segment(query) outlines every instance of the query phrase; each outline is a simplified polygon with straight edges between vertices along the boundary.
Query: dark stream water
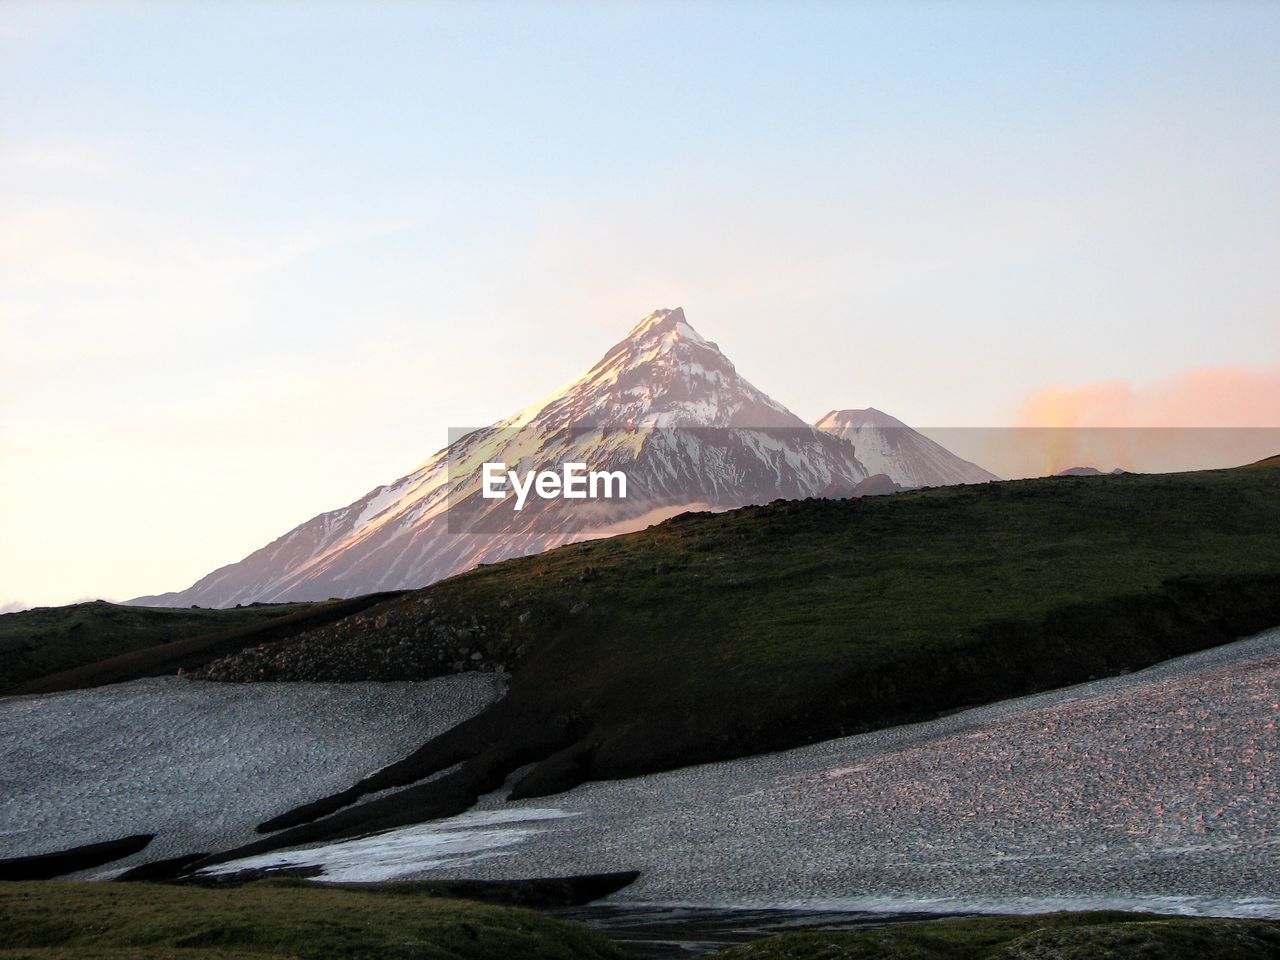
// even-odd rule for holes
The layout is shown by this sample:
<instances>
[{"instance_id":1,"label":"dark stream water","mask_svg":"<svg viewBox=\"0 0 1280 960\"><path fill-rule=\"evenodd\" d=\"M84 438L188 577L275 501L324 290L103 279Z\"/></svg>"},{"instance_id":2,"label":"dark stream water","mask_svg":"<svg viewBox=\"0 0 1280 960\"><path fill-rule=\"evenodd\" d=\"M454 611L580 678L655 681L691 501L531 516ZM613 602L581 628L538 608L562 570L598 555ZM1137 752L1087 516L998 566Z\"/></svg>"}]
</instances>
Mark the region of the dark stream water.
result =
<instances>
[{"instance_id":1,"label":"dark stream water","mask_svg":"<svg viewBox=\"0 0 1280 960\"><path fill-rule=\"evenodd\" d=\"M703 955L733 945L785 932L844 930L903 922L937 919L955 914L911 913L895 914L842 911L716 908L595 904L549 911L558 918L580 922L606 937L635 958L671 958Z\"/></svg>"}]
</instances>

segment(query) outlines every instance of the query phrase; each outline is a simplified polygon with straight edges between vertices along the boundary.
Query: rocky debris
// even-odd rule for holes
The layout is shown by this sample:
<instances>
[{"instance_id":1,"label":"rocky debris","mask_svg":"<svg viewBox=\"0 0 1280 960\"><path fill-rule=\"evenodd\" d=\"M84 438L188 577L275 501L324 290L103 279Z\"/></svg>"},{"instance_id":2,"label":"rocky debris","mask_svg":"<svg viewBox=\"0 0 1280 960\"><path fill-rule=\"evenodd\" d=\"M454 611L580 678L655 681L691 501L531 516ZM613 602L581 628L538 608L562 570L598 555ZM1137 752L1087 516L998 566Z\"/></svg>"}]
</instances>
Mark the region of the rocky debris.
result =
<instances>
[{"instance_id":1,"label":"rocky debris","mask_svg":"<svg viewBox=\"0 0 1280 960\"><path fill-rule=\"evenodd\" d=\"M292 681L334 682L420 680L466 671L498 672L519 661L528 649L527 641L474 615L452 615L436 608L430 596L360 613L282 642L247 648L184 674L189 678L229 682ZM533 612L525 610L516 618L519 624L528 624ZM499 605L510 610L519 600L510 596Z\"/></svg>"}]
</instances>

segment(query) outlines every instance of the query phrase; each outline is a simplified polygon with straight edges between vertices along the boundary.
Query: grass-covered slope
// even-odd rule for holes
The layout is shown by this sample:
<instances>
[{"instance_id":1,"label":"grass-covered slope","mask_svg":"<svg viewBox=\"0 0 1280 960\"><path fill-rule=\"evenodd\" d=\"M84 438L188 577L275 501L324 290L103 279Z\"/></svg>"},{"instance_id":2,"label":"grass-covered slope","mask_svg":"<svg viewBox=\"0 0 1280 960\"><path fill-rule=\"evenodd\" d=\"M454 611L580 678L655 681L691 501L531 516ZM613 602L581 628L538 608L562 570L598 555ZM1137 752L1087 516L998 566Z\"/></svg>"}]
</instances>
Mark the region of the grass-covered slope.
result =
<instances>
[{"instance_id":1,"label":"grass-covered slope","mask_svg":"<svg viewBox=\"0 0 1280 960\"><path fill-rule=\"evenodd\" d=\"M431 897L410 889L400 892L387 885L367 892L271 880L229 890L143 884L77 883L49 881L0 885L0 958L46 958L50 960L88 960L92 958L188 958L192 960L225 960L229 958L306 958L310 960L380 960L391 957L425 960L615 960L623 955L608 943L580 926L558 922L528 910Z\"/></svg>"},{"instance_id":2,"label":"grass-covered slope","mask_svg":"<svg viewBox=\"0 0 1280 960\"><path fill-rule=\"evenodd\" d=\"M389 593L326 602L260 605L222 610L133 607L97 602L0 615L0 694L47 693L170 674L197 666L234 651L279 641L315 629L401 594Z\"/></svg>"},{"instance_id":3,"label":"grass-covered slope","mask_svg":"<svg viewBox=\"0 0 1280 960\"><path fill-rule=\"evenodd\" d=\"M293 880L269 880L232 888L46 881L0 885L0 960L142 960L260 960L382 960L389 957L443 960L623 960L625 953L593 931L528 910L438 897L413 884L325 885ZM996 916L895 924L852 931L795 933L765 938L716 953L723 960L1275 960L1280 957L1280 923L1097 912L1025 916Z\"/></svg>"},{"instance_id":4,"label":"grass-covered slope","mask_svg":"<svg viewBox=\"0 0 1280 960\"><path fill-rule=\"evenodd\" d=\"M67 670L124 653L210 632L258 625L296 610L293 605L260 605L231 610L156 608L136 607L97 601L0 615L0 692L41 676Z\"/></svg>"},{"instance_id":5,"label":"grass-covered slope","mask_svg":"<svg viewBox=\"0 0 1280 960\"><path fill-rule=\"evenodd\" d=\"M1275 960L1280 957L1280 925L1275 922L1176 917L1118 913L1066 913L1040 916L983 917L894 925L850 932L788 934L754 942L716 954L723 960Z\"/></svg>"},{"instance_id":6,"label":"grass-covered slope","mask_svg":"<svg viewBox=\"0 0 1280 960\"><path fill-rule=\"evenodd\" d=\"M1128 670L1280 623L1280 468L1165 475L1057 478L921 491L865 500L792 502L676 519L645 531L488 567L438 584L296 641L294 656L315 646L338 658L346 645L453 642L515 667L509 694L495 706L350 789L264 824L266 832L291 827L250 850L346 835L457 812L525 763L535 764L514 789L517 797L555 792L587 779L610 778L775 749ZM346 805L377 789L408 784L458 763L459 768L436 780L352 808Z\"/></svg>"}]
</instances>

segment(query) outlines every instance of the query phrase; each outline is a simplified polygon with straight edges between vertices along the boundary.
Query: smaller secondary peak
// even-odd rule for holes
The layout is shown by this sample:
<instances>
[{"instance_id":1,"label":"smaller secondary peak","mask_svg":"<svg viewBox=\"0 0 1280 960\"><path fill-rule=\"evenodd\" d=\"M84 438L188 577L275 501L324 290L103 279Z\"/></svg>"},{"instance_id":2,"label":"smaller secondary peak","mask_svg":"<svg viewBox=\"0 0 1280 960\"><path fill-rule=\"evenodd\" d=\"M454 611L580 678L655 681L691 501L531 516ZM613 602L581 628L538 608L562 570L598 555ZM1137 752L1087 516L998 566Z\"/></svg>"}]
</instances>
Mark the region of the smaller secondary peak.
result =
<instances>
[{"instance_id":1,"label":"smaller secondary peak","mask_svg":"<svg viewBox=\"0 0 1280 960\"><path fill-rule=\"evenodd\" d=\"M827 429L856 429L865 427L884 428L906 428L905 424L894 417L873 407L869 408L832 410L817 422L816 427Z\"/></svg>"}]
</instances>

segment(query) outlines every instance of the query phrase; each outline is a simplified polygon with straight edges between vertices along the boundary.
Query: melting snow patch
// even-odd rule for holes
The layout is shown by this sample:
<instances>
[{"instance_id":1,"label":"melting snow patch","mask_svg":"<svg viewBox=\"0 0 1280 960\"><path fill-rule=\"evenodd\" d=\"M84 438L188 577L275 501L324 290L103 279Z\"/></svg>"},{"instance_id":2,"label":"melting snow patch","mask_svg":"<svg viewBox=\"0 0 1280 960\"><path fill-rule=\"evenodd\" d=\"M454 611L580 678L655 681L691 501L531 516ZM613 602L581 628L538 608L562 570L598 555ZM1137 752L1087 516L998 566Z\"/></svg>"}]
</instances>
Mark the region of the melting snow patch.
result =
<instances>
[{"instance_id":1,"label":"melting snow patch","mask_svg":"<svg viewBox=\"0 0 1280 960\"><path fill-rule=\"evenodd\" d=\"M250 869L320 866L325 873L315 879L332 882L373 882L402 878L435 867L458 865L503 854L494 852L519 843L544 831L527 827L500 826L507 824L524 824L572 817L576 814L552 808L521 809L466 813L449 819L384 832L366 837L292 851L274 852L227 863L201 871L207 874L228 874Z\"/></svg>"}]
</instances>

